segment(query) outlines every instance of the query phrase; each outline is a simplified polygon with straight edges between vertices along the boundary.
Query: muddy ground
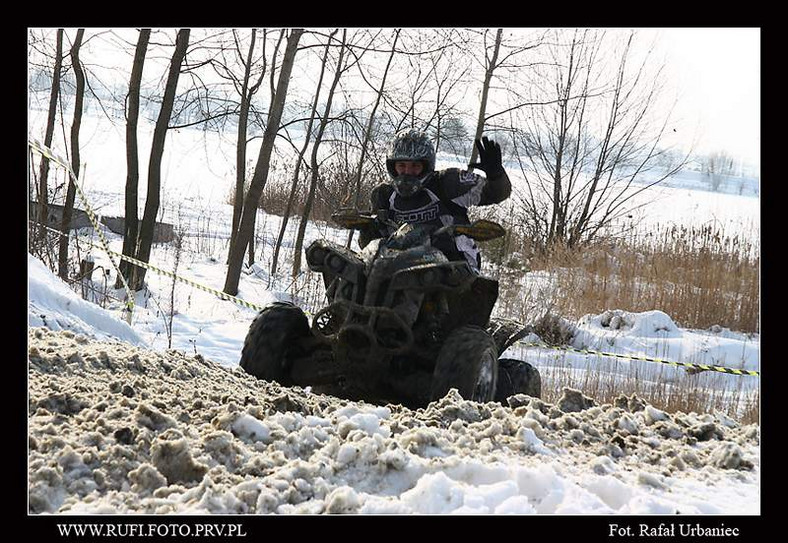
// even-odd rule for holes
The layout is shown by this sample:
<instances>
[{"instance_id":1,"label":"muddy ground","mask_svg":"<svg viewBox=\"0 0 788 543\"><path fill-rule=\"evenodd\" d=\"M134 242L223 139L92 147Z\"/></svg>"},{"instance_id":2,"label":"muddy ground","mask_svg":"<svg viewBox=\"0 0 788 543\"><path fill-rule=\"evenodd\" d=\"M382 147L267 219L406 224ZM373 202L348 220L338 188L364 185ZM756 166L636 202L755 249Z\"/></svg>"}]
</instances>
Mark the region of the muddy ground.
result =
<instances>
[{"instance_id":1,"label":"muddy ground","mask_svg":"<svg viewBox=\"0 0 788 543\"><path fill-rule=\"evenodd\" d=\"M742 426L723 416L663 412L635 397L619 397L614 404L599 405L576 390L566 389L560 400L553 405L527 396L510 397L507 405L471 403L454 394L419 410L352 402L254 379L239 368L230 369L199 357L173 351L164 353L143 350L124 343L101 343L73 333L31 327L29 334L29 507L30 513L441 513L452 509L434 496L445 482L445 502L454 499L453 483L492 484L512 512L561 513L568 497L554 491L558 479L583 481L582 487L600 512L630 512L635 487L666 497L689 481L722 486L736 481L759 484L759 426Z\"/></svg>"}]
</instances>

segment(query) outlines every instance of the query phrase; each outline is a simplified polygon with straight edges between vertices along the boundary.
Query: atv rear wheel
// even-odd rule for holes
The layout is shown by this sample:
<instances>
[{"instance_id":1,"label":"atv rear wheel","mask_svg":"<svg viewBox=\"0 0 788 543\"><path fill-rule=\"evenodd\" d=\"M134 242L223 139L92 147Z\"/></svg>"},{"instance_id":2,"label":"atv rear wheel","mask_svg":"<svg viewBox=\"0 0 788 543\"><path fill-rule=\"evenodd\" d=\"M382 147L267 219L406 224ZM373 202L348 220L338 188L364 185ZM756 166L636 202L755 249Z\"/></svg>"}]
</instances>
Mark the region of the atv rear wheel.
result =
<instances>
[{"instance_id":1,"label":"atv rear wheel","mask_svg":"<svg viewBox=\"0 0 788 543\"><path fill-rule=\"evenodd\" d=\"M499 369L495 400L505 405L508 397L518 394L523 394L537 398L541 398L541 378L538 370L528 363L523 361L503 358L498 360L499 365Z\"/></svg>"},{"instance_id":2,"label":"atv rear wheel","mask_svg":"<svg viewBox=\"0 0 788 543\"><path fill-rule=\"evenodd\" d=\"M260 379L275 381L285 385L291 384L289 368L292 356L299 353L301 340L311 335L308 319L302 310L291 303L283 302L276 302L261 310L253 321L247 334L241 356L240 366L248 373Z\"/></svg>"},{"instance_id":3,"label":"atv rear wheel","mask_svg":"<svg viewBox=\"0 0 788 543\"><path fill-rule=\"evenodd\" d=\"M432 401L442 398L452 388L456 388L464 399L481 402L486 402L493 399L495 391L498 371L497 348L492 336L484 330L476 326L466 325L455 330L446 339L438 355L433 374L430 396Z\"/></svg>"}]
</instances>

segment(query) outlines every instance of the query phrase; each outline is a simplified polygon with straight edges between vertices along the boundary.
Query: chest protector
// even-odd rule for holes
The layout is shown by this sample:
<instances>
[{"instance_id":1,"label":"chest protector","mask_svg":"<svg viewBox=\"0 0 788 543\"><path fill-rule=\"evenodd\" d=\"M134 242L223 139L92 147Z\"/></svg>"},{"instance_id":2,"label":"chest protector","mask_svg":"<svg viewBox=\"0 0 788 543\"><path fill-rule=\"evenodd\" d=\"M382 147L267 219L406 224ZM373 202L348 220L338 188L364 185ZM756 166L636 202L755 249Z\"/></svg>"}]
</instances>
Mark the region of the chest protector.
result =
<instances>
[{"instance_id":1,"label":"chest protector","mask_svg":"<svg viewBox=\"0 0 788 543\"><path fill-rule=\"evenodd\" d=\"M389 199L390 218L399 224L408 223L432 225L438 227L459 223L468 223L466 210L456 205L450 207L451 204L443 201L432 191L425 188L412 198L401 198L396 192L392 192Z\"/></svg>"}]
</instances>

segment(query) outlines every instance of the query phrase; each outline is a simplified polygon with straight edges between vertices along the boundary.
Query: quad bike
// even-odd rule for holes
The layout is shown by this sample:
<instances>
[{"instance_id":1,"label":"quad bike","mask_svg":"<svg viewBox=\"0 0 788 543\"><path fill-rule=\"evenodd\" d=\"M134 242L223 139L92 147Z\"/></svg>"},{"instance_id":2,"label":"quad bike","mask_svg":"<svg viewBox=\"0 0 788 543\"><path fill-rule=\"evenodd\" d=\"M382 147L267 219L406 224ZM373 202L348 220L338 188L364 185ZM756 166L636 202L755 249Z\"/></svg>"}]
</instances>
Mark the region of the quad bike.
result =
<instances>
[{"instance_id":1,"label":"quad bike","mask_svg":"<svg viewBox=\"0 0 788 543\"><path fill-rule=\"evenodd\" d=\"M539 372L527 362L498 357L511 345L530 331L515 321L489 318L498 295L498 282L475 273L466 261L450 261L437 246L461 233L480 242L496 238L506 233L500 225L483 219L470 225L455 225L438 228L415 224L396 225L396 232L385 238L372 240L359 254L326 240L316 240L305 250L309 270L322 273L329 304L314 315L311 324L303 311L291 303L275 302L260 311L250 326L239 363L245 371L261 379L274 380L284 385L310 386L313 390L349 399L397 403L418 408L444 396L451 388L456 388L463 398L483 402L494 400L504 403L507 397L519 393L540 397L541 387ZM382 220L371 215L345 211L333 214L334 222L347 229L364 229Z\"/></svg>"}]
</instances>

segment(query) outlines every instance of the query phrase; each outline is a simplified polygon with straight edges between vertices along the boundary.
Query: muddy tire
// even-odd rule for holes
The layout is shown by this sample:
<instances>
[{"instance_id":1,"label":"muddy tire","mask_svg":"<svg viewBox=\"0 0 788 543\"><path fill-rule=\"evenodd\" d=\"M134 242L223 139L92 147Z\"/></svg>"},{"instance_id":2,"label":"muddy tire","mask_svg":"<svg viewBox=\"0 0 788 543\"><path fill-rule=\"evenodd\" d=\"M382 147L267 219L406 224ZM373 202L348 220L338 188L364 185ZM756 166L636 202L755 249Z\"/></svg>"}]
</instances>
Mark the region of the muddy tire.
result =
<instances>
[{"instance_id":1,"label":"muddy tire","mask_svg":"<svg viewBox=\"0 0 788 543\"><path fill-rule=\"evenodd\" d=\"M437 358L433 375L430 394L431 402L444 397L451 388L456 388L464 399L481 402L491 401L494 397L498 372L497 347L491 335L477 326L467 325L457 329L449 335L442 346Z\"/></svg>"},{"instance_id":2,"label":"muddy tire","mask_svg":"<svg viewBox=\"0 0 788 543\"><path fill-rule=\"evenodd\" d=\"M498 361L499 365L498 378L496 391L494 400L505 405L508 397L518 394L523 394L537 398L541 398L541 378L538 370L528 363L523 361L503 358Z\"/></svg>"},{"instance_id":3,"label":"muddy tire","mask_svg":"<svg viewBox=\"0 0 788 543\"><path fill-rule=\"evenodd\" d=\"M290 384L289 368L291 357L301 352L301 340L309 336L310 330L308 319L301 309L292 304L284 302L276 302L261 310L253 321L247 334L242 351L240 365L246 372L258 378L286 385Z\"/></svg>"}]
</instances>

